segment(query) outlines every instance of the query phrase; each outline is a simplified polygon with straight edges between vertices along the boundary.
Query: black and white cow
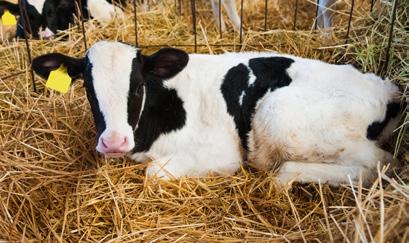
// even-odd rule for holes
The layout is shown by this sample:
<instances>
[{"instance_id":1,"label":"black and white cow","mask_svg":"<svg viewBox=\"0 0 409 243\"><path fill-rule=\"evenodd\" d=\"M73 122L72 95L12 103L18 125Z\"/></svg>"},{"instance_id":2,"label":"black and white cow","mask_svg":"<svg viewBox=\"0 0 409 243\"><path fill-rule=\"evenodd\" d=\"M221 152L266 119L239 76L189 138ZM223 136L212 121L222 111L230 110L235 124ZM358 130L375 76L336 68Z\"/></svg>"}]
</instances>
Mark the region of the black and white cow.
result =
<instances>
[{"instance_id":1,"label":"black and white cow","mask_svg":"<svg viewBox=\"0 0 409 243\"><path fill-rule=\"evenodd\" d=\"M76 13L76 2L79 3L79 0L22 0L22 5L27 11L28 22L27 27L33 38L49 38L54 36L58 30L64 30L68 29L70 24L72 24ZM123 14L122 10L118 7L112 4L113 0L81 0L82 10L85 20L90 16L104 22L108 22L116 16L122 16ZM8 10L15 15L21 15L20 12L19 5L5 1L0 1L0 16L2 15L4 10ZM23 28L25 19L19 18L17 26L16 35L18 37L24 37L24 32ZM126 1L122 0L118 0L113 2L125 4Z\"/></svg>"},{"instance_id":2,"label":"black and white cow","mask_svg":"<svg viewBox=\"0 0 409 243\"><path fill-rule=\"evenodd\" d=\"M348 181L348 175L356 182L361 174L365 182L370 181L376 171L377 162L392 162L392 155L377 146L378 142L389 136L396 123L400 107L397 101L398 90L395 85L372 74L363 74L350 65L334 65L315 60L274 53L230 53L218 55L188 54L181 50L170 48L164 48L149 56L141 54L139 49L123 43L101 41L91 47L84 58L73 58L57 53L40 56L33 61L33 69L46 79L50 72L63 64L68 68L69 75L74 79L83 78L86 91L97 129L97 151L107 156L128 156L137 161L153 160L147 169L147 176L155 175L164 178L176 178L184 176L204 176L210 172L229 175L235 172L246 158L256 168L264 170L279 168L278 179L282 184L294 179L301 182L327 182L334 185Z\"/></svg>"}]
</instances>

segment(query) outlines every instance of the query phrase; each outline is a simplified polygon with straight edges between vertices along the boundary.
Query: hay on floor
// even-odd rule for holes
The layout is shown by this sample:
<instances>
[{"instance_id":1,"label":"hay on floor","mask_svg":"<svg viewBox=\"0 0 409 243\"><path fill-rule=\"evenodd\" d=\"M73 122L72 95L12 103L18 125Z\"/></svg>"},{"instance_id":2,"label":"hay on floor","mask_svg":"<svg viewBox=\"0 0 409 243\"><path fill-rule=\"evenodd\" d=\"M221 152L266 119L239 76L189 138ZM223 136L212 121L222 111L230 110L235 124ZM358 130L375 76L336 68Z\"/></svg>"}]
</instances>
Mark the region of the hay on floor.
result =
<instances>
[{"instance_id":1,"label":"hay on floor","mask_svg":"<svg viewBox=\"0 0 409 243\"><path fill-rule=\"evenodd\" d=\"M404 113L403 123L387 147L405 164L400 171L390 176L385 175L383 168L379 168L379 177L370 188L345 186L333 188L326 185L296 185L288 191L275 185L273 173L250 172L243 169L233 176L158 182L144 179L144 164L137 164L127 159L105 159L96 153L94 125L81 81L76 82L69 93L62 95L44 89L44 80L36 77L38 92L33 94L24 41L11 42L0 45L0 207L0 240L95 241L212 241L322 241L348 242L371 241L407 242L409 235L409 153L407 127L408 113ZM198 28L198 52L217 53L224 51L259 50L271 50L324 60L333 63L352 63L363 71L381 73L400 85L404 91L402 99L406 99L409 80L407 23L409 7L402 2L398 12L389 69L382 72L388 29L388 17L392 7L377 3L375 11L369 15L369 1L357 1L348 45L344 45L349 2L343 5L335 19L337 27L329 34L313 30L314 1L299 1L301 6L298 17L297 31L292 30L294 1L277 1L269 6L268 30L264 32L263 2L245 4L245 33L242 46L238 45L239 38L230 25L221 38L211 14L210 5L197 0ZM148 10L138 7L138 40L141 45L193 44L188 1L184 1L182 16L178 15L171 0L150 5ZM103 39L118 40L135 43L132 6L127 7L127 18L104 26L92 20L85 24L88 45ZM32 56L57 51L76 56L84 55L84 46L80 27L76 25L61 35L68 40L31 40ZM143 48L144 53L155 51L158 47ZM227 47L212 46L221 43L235 44ZM194 47L181 47L190 52Z\"/></svg>"}]
</instances>

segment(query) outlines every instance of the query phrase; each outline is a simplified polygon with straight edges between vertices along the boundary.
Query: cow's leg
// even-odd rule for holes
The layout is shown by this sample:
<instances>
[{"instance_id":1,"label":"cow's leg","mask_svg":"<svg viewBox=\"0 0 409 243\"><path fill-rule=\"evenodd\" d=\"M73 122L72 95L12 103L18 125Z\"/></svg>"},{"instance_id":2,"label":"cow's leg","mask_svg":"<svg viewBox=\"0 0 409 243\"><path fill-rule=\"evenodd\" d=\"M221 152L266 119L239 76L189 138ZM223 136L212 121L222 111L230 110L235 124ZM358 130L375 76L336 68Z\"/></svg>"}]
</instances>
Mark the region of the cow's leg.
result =
<instances>
[{"instance_id":1,"label":"cow's leg","mask_svg":"<svg viewBox=\"0 0 409 243\"><path fill-rule=\"evenodd\" d=\"M235 0L223 0L223 4L225 8L226 13L230 19L233 25L235 30L238 31L240 30L240 25L241 21L236 8Z\"/></svg>"},{"instance_id":2,"label":"cow's leg","mask_svg":"<svg viewBox=\"0 0 409 243\"><path fill-rule=\"evenodd\" d=\"M366 184L373 178L367 175L371 174L370 169L359 165L355 166L340 165L336 164L316 163L293 161L288 161L283 163L277 175L277 179L280 184L287 185L291 182L311 183L327 183L331 185L337 186L340 184L349 184L349 177L355 184L362 176L362 181Z\"/></svg>"},{"instance_id":3,"label":"cow's leg","mask_svg":"<svg viewBox=\"0 0 409 243\"><path fill-rule=\"evenodd\" d=\"M172 179L176 179L188 175L192 168L191 161L194 160L186 156L174 155L175 156L160 157L162 158L155 159L148 165L146 173L147 177L156 177L167 180Z\"/></svg>"},{"instance_id":4,"label":"cow's leg","mask_svg":"<svg viewBox=\"0 0 409 243\"><path fill-rule=\"evenodd\" d=\"M249 140L248 138L249 146L248 161L250 165L258 170L263 170L265 171L270 170L277 171L283 161L287 161L292 158L289 153L287 146L279 142L274 139L275 134L269 132L268 128L263 125L267 124L259 121L264 120L259 117L255 117L253 124L253 128L248 134ZM259 112L256 116L261 114Z\"/></svg>"},{"instance_id":5,"label":"cow's leg","mask_svg":"<svg viewBox=\"0 0 409 243\"><path fill-rule=\"evenodd\" d=\"M381 167L389 163L390 165L389 169L396 168L397 162L390 153L369 144L364 148L357 144L355 149L351 149L343 152L338 161L331 162L327 161L321 163L317 162L293 161L287 161L281 164L277 177L278 181L283 184L288 184L288 182L293 181L304 183L312 182L317 183L318 181L332 185L338 185L344 183L349 183L349 177L355 184L361 178L364 185L369 186L377 176L377 165L379 162Z\"/></svg>"},{"instance_id":6,"label":"cow's leg","mask_svg":"<svg viewBox=\"0 0 409 243\"><path fill-rule=\"evenodd\" d=\"M367 168L368 172L367 176L370 180L377 176L377 166L379 162L381 167L381 168L386 165L389 165L387 173L391 172L399 166L399 161L390 153L378 147L374 141L367 140L365 143L364 141L357 143L351 143L351 146L348 146L346 150L342 153L339 159L339 164L350 166L354 166L358 165Z\"/></svg>"},{"instance_id":7,"label":"cow's leg","mask_svg":"<svg viewBox=\"0 0 409 243\"><path fill-rule=\"evenodd\" d=\"M240 166L240 160L233 160L229 157L228 159L222 158L216 161L212 161L198 160L197 156L187 154L183 153L183 154L164 157L157 159L155 159L148 165L146 173L148 177L158 177L162 179L175 179L186 176L187 177L202 177L207 175L210 173L218 175L225 176L232 175Z\"/></svg>"},{"instance_id":8,"label":"cow's leg","mask_svg":"<svg viewBox=\"0 0 409 243\"><path fill-rule=\"evenodd\" d=\"M212 7L212 11L216 22L219 29L221 24L221 29L224 33L226 27L225 26L223 15L220 16L220 20L219 17L219 12L221 7L218 0L210 0Z\"/></svg>"},{"instance_id":9,"label":"cow's leg","mask_svg":"<svg viewBox=\"0 0 409 243\"><path fill-rule=\"evenodd\" d=\"M332 24L331 23L331 19L332 13L331 9L335 7L334 5L335 1L333 0L320 0L319 3L318 9L317 24L318 27L326 29L330 28Z\"/></svg>"},{"instance_id":10,"label":"cow's leg","mask_svg":"<svg viewBox=\"0 0 409 243\"><path fill-rule=\"evenodd\" d=\"M319 28L323 28L324 26L324 14L327 12L326 7L327 9L328 0L320 0L318 4L318 8L317 19L317 25Z\"/></svg>"}]
</instances>

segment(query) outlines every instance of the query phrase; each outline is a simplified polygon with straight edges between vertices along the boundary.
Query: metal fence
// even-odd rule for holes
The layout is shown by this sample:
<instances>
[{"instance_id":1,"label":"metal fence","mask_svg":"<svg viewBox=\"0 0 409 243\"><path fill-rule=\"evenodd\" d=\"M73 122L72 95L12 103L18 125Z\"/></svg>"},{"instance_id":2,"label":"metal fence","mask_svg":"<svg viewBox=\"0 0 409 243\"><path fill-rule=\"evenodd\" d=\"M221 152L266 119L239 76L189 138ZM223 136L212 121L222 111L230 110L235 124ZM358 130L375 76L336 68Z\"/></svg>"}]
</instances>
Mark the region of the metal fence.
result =
<instances>
[{"instance_id":1,"label":"metal fence","mask_svg":"<svg viewBox=\"0 0 409 243\"><path fill-rule=\"evenodd\" d=\"M180 45L177 44L172 46L181 47L193 47L195 52L197 52L197 48L203 46L207 46L228 47L233 45L240 46L243 44L243 17L245 13L244 4L244 0L240 0L240 6L239 10L240 14L239 43L231 44L227 43L221 44L198 44L197 39L197 17L196 0L189 0L185 1L179 0L175 0L174 3L176 14L182 15L182 3L184 2L190 5L190 11L192 22L192 34L194 37L193 43ZM393 0L392 14L390 16L388 37L384 60L385 61L381 70L385 71L388 69L390 54L390 50L393 40L393 32L399 0ZM166 45L140 45L138 38L138 19L137 6L141 3L146 4L149 10L151 2L148 0L132 0L133 10L134 27L135 37L135 45L138 47L161 47ZM25 35L25 44L27 51L27 56L29 63L31 63L32 57L29 42L28 33L30 28L27 14L27 10L20 0L19 4L23 28ZM81 24L81 29L85 48L87 49L88 45L87 46L83 15L81 11L81 2L86 0L76 0L77 4L77 14ZM345 44L347 44L349 40L352 18L354 10L355 0L351 0L348 19L347 28L345 36ZM299 9L299 0L293 0L295 4L293 18L293 29L297 30L297 21ZM264 26L263 28L266 32L269 14L268 9L269 0L264 0ZM223 35L221 26L222 13L221 8L222 4L222 0L218 0L219 6L218 18L220 37ZM315 14L314 29L318 28L317 24L318 14L318 7L320 3L320 0L316 0L316 7ZM32 69L30 68L32 83L34 92L37 92L34 74ZM370 12L373 11L376 0L370 0Z\"/></svg>"}]
</instances>

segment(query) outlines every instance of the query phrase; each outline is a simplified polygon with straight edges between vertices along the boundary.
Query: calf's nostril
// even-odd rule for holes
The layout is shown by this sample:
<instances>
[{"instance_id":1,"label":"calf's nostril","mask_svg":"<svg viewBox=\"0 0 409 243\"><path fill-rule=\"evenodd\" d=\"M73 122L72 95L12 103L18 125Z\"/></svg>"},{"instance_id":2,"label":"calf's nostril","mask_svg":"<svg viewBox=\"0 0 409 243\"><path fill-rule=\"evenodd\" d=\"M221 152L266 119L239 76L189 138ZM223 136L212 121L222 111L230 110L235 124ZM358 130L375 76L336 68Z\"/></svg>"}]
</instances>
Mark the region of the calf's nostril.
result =
<instances>
[{"instance_id":1,"label":"calf's nostril","mask_svg":"<svg viewBox=\"0 0 409 243\"><path fill-rule=\"evenodd\" d=\"M101 141L104 148L108 148L108 147L104 141L103 137L102 139L101 137Z\"/></svg>"},{"instance_id":2,"label":"calf's nostril","mask_svg":"<svg viewBox=\"0 0 409 243\"><path fill-rule=\"evenodd\" d=\"M128 145L128 141L127 137L124 137L124 138L121 145L123 148L123 146L127 146Z\"/></svg>"}]
</instances>

